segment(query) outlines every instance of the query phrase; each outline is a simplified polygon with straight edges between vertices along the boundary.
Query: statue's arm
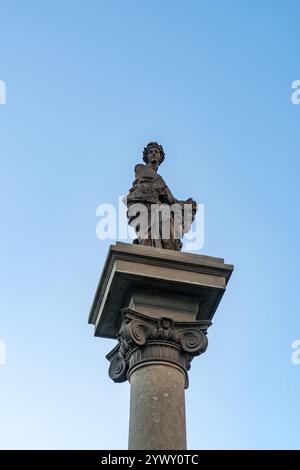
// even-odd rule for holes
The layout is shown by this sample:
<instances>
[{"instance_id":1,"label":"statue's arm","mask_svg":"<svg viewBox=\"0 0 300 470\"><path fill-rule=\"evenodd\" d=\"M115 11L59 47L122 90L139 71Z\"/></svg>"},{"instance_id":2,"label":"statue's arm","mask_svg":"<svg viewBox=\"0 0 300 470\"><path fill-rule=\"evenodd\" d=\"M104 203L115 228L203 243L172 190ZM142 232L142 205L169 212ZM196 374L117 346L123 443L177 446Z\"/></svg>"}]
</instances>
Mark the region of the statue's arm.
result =
<instances>
[{"instance_id":1,"label":"statue's arm","mask_svg":"<svg viewBox=\"0 0 300 470\"><path fill-rule=\"evenodd\" d=\"M132 184L132 186L129 191L130 192L134 191L134 190L139 182L139 178L142 170L143 170L144 165L140 164L137 164L134 169L135 178Z\"/></svg>"},{"instance_id":2,"label":"statue's arm","mask_svg":"<svg viewBox=\"0 0 300 470\"><path fill-rule=\"evenodd\" d=\"M176 203L177 201L177 200L173 195L169 188L165 183L161 194L161 198L162 202L167 204L172 205Z\"/></svg>"},{"instance_id":3,"label":"statue's arm","mask_svg":"<svg viewBox=\"0 0 300 470\"><path fill-rule=\"evenodd\" d=\"M177 202L177 200L173 195L168 186L166 186L166 191L168 200L171 205Z\"/></svg>"}]
</instances>

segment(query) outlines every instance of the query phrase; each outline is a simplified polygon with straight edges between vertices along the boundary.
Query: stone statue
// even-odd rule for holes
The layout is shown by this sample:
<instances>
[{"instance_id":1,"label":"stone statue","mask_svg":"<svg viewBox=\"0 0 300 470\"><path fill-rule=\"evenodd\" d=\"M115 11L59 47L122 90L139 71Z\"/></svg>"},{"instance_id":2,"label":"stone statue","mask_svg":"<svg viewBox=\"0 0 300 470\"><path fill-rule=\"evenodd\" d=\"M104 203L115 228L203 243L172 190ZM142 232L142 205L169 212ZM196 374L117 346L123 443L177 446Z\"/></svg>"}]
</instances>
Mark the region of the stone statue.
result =
<instances>
[{"instance_id":1,"label":"stone statue","mask_svg":"<svg viewBox=\"0 0 300 470\"><path fill-rule=\"evenodd\" d=\"M179 251L183 248L180 238L189 231L195 216L197 209L197 204L191 197L185 201L178 200L174 197L164 180L157 172L159 165L165 160L165 154L162 146L155 142L151 142L144 148L143 157L144 164L137 164L135 167L135 179L128 195L125 200L128 209L127 214L129 223L135 230L137 237L133 243L143 245Z\"/></svg>"}]
</instances>

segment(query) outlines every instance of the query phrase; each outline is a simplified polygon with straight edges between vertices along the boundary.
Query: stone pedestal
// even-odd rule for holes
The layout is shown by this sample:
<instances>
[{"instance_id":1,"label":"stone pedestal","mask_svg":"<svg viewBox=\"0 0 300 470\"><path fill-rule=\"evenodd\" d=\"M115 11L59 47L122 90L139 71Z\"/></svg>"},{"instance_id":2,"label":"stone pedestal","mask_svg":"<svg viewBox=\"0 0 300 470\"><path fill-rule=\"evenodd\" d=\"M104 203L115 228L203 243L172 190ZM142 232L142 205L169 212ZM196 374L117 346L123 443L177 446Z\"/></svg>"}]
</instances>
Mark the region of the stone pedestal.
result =
<instances>
[{"instance_id":1,"label":"stone pedestal","mask_svg":"<svg viewBox=\"0 0 300 470\"><path fill-rule=\"evenodd\" d=\"M184 390L188 385L188 372L192 359L205 351L207 347L207 330L224 292L233 268L221 259L142 246L118 243L110 248L95 296L90 315L89 322L95 325L95 336L117 338L118 344L106 357L110 361L109 376L116 382L130 381L131 387L129 449L159 450L186 449L186 441Z\"/></svg>"}]
</instances>

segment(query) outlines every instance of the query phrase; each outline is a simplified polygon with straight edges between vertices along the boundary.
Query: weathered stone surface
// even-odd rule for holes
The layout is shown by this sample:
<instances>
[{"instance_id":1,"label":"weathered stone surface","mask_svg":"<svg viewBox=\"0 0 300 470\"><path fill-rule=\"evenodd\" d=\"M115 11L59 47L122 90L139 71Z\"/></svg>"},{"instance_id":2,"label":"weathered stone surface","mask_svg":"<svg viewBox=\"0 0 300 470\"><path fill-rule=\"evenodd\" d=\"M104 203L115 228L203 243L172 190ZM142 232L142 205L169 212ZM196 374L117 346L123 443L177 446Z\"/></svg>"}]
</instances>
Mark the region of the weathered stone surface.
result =
<instances>
[{"instance_id":1,"label":"weathered stone surface","mask_svg":"<svg viewBox=\"0 0 300 470\"><path fill-rule=\"evenodd\" d=\"M130 406L129 449L136 450L167 450L186 449L185 408L185 400L184 393L185 377L182 371L174 365L159 364L149 364L134 371L130 376L131 391Z\"/></svg>"}]
</instances>

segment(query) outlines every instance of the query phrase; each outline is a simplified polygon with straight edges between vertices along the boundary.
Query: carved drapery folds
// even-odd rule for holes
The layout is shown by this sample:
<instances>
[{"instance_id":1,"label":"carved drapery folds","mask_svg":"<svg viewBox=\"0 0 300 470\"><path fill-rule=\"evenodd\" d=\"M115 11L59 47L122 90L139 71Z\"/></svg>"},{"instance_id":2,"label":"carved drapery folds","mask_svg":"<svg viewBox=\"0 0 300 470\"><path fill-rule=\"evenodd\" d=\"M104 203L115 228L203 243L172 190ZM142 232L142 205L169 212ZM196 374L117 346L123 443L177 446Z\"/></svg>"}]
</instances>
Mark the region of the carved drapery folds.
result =
<instances>
[{"instance_id":1,"label":"carved drapery folds","mask_svg":"<svg viewBox=\"0 0 300 470\"><path fill-rule=\"evenodd\" d=\"M155 318L147 316L126 308L122 310L123 320L118 336L118 344L106 357L110 362L109 375L112 380L119 383L127 380L134 369L148 363L168 363L179 367L184 371L186 378L186 388L188 385L188 379L187 372L190 368L190 364L193 358L205 352L208 344L207 335L207 330L211 323L210 321L177 322L169 318Z\"/></svg>"},{"instance_id":2,"label":"carved drapery folds","mask_svg":"<svg viewBox=\"0 0 300 470\"><path fill-rule=\"evenodd\" d=\"M151 142L144 148L143 157L145 164L137 164L135 167L135 179L124 201L128 208L127 216L129 223L135 230L137 237L133 243L135 244L177 251L181 251L182 245L181 239L185 233L189 232L197 211L197 203L191 198L184 200L179 200L175 198L164 180L158 173L158 168L165 158L165 153L161 145L156 142Z\"/></svg>"}]
</instances>

